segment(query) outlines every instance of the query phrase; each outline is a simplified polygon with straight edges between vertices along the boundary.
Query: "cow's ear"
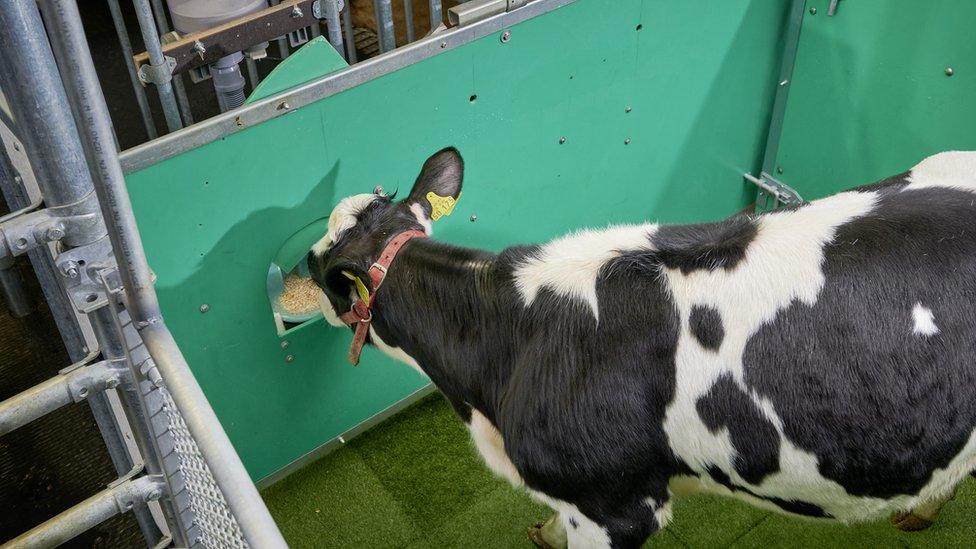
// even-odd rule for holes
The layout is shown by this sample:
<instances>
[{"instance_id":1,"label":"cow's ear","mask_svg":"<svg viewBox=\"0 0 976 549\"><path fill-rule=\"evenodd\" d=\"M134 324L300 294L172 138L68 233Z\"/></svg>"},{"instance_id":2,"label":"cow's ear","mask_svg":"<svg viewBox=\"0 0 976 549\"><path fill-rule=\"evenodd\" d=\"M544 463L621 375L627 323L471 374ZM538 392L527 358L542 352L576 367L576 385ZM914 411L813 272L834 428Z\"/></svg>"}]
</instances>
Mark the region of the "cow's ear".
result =
<instances>
[{"instance_id":1,"label":"cow's ear","mask_svg":"<svg viewBox=\"0 0 976 549\"><path fill-rule=\"evenodd\" d=\"M455 204L461 195L464 166L463 158L455 147L449 147L439 151L426 160L405 202L410 205L418 204L428 219L435 220L452 212Z\"/></svg>"}]
</instances>

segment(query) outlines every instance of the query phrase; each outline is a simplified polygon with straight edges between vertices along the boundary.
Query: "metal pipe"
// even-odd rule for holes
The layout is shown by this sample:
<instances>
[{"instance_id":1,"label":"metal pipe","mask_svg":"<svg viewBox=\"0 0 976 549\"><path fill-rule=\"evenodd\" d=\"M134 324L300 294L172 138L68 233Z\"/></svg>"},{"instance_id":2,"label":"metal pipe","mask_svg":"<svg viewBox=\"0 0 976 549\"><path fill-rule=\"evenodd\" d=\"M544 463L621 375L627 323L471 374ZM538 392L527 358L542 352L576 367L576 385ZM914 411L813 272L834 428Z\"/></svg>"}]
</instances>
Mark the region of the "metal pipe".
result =
<instances>
[{"instance_id":1,"label":"metal pipe","mask_svg":"<svg viewBox=\"0 0 976 549\"><path fill-rule=\"evenodd\" d=\"M2 296L10 315L14 318L22 318L28 315L32 310L32 305L15 261L13 257L7 257L0 260L0 296Z\"/></svg>"},{"instance_id":2,"label":"metal pipe","mask_svg":"<svg viewBox=\"0 0 976 549\"><path fill-rule=\"evenodd\" d=\"M443 24L443 19L442 4L441 0L430 0L429 3L430 31L434 31Z\"/></svg>"},{"instance_id":3,"label":"metal pipe","mask_svg":"<svg viewBox=\"0 0 976 549\"><path fill-rule=\"evenodd\" d=\"M289 48L287 39L284 35L276 39L277 40L280 56L282 60L286 59L289 55ZM269 0L270 6L275 6L279 4L281 0Z\"/></svg>"},{"instance_id":4,"label":"metal pipe","mask_svg":"<svg viewBox=\"0 0 976 549\"><path fill-rule=\"evenodd\" d=\"M374 10L379 38L381 52L385 52L390 51L396 48L396 40L392 9L392 0L374 0Z\"/></svg>"},{"instance_id":5,"label":"metal pipe","mask_svg":"<svg viewBox=\"0 0 976 549\"><path fill-rule=\"evenodd\" d=\"M356 48L355 37L351 21L351 0L348 0L341 15L346 52L346 60L350 65L356 63L358 60Z\"/></svg>"},{"instance_id":6,"label":"metal pipe","mask_svg":"<svg viewBox=\"0 0 976 549\"><path fill-rule=\"evenodd\" d=\"M415 39L415 35L412 0L403 0L404 5L404 9L406 33L406 38L407 42L413 42Z\"/></svg>"},{"instance_id":7,"label":"metal pipe","mask_svg":"<svg viewBox=\"0 0 976 549\"><path fill-rule=\"evenodd\" d=\"M1 546L0 549L15 548L47 548L61 545L113 517L129 510L137 504L144 505L146 501L158 497L158 484L148 477L144 476L133 480L118 481L106 489L74 506Z\"/></svg>"},{"instance_id":8,"label":"metal pipe","mask_svg":"<svg viewBox=\"0 0 976 549\"><path fill-rule=\"evenodd\" d=\"M60 374L5 400L0 403L0 437L42 416L78 400L82 400L95 391L101 391L118 383L118 370L109 362L104 361L88 366L83 366L64 374Z\"/></svg>"},{"instance_id":9,"label":"metal pipe","mask_svg":"<svg viewBox=\"0 0 976 549\"><path fill-rule=\"evenodd\" d=\"M344 52L343 45L342 26L340 19L338 0L323 0L324 12L328 39L332 46L338 51L341 56Z\"/></svg>"},{"instance_id":10,"label":"metal pipe","mask_svg":"<svg viewBox=\"0 0 976 549\"><path fill-rule=\"evenodd\" d=\"M48 207L75 206L61 210L66 214L92 214L98 211L92 196L92 183L58 70L35 1L7 0L0 3L0 83L18 126L32 170ZM64 243L71 246L84 244L106 235L104 226L99 223L80 233L74 232L65 236Z\"/></svg>"},{"instance_id":11,"label":"metal pipe","mask_svg":"<svg viewBox=\"0 0 976 549\"><path fill-rule=\"evenodd\" d=\"M185 125L192 125L194 121L189 101L184 85L183 74L179 74L174 76L172 83L177 102ZM166 11L161 0L152 0L152 8L154 13L154 17L160 36L165 35L171 31L166 15ZM129 64L132 64L130 55Z\"/></svg>"},{"instance_id":12,"label":"metal pipe","mask_svg":"<svg viewBox=\"0 0 976 549\"><path fill-rule=\"evenodd\" d=\"M121 11L118 0L107 0L118 39L122 49L124 59L139 109L149 140L155 139L158 135L149 106L144 87L137 74L133 61L133 52L131 44Z\"/></svg>"},{"instance_id":13,"label":"metal pipe","mask_svg":"<svg viewBox=\"0 0 976 549\"><path fill-rule=\"evenodd\" d=\"M156 32L155 20L148 0L133 0L143 39L148 53L150 65L154 67L163 67L166 63L159 37ZM157 89L167 123L168 131L173 132L182 128L182 123L172 84L172 77L170 80L156 84Z\"/></svg>"},{"instance_id":14,"label":"metal pipe","mask_svg":"<svg viewBox=\"0 0 976 549\"><path fill-rule=\"evenodd\" d=\"M250 87L250 91L253 92L257 87L260 82L256 62L249 55L245 55L245 61Z\"/></svg>"},{"instance_id":15,"label":"metal pipe","mask_svg":"<svg viewBox=\"0 0 976 549\"><path fill-rule=\"evenodd\" d=\"M256 547L286 547L284 540L226 434L194 377L170 332L163 321L117 154L110 146L111 127L107 109L80 21L75 0L46 0L56 8L53 34L63 35L58 52L77 61L77 68L67 79L69 96L76 116L83 120L85 152L93 169L93 178L118 263L119 271L127 296L130 315L186 423L249 544Z\"/></svg>"}]
</instances>

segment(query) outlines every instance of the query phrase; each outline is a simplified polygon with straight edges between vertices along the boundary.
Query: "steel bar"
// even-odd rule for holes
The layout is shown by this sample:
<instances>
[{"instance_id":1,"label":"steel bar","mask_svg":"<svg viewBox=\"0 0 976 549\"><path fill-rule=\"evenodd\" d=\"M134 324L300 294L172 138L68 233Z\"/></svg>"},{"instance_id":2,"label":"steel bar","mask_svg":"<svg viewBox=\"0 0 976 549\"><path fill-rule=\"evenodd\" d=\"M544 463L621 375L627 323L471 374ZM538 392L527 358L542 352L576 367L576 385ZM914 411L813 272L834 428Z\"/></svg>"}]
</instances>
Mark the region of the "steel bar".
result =
<instances>
[{"instance_id":1,"label":"steel bar","mask_svg":"<svg viewBox=\"0 0 976 549\"><path fill-rule=\"evenodd\" d=\"M184 81L182 75L175 75L172 82L177 101L182 117L184 125L192 125L194 122L192 112L186 91L184 85ZM160 36L164 36L172 30L167 19L167 13L162 0L152 0L152 6L154 17ZM128 65L132 65L132 55L129 55L126 61Z\"/></svg>"},{"instance_id":2,"label":"steel bar","mask_svg":"<svg viewBox=\"0 0 976 549\"><path fill-rule=\"evenodd\" d=\"M132 47L121 11L118 0L107 0L119 42L121 46L125 63L147 135L149 140L157 138L157 132L143 84L139 79L134 66L131 61L133 53Z\"/></svg>"},{"instance_id":3,"label":"steel bar","mask_svg":"<svg viewBox=\"0 0 976 549\"><path fill-rule=\"evenodd\" d=\"M355 37L351 20L351 0L348 0L344 9L341 15L343 35L345 44L346 60L349 65L356 63L358 60L356 49Z\"/></svg>"},{"instance_id":4,"label":"steel bar","mask_svg":"<svg viewBox=\"0 0 976 549\"><path fill-rule=\"evenodd\" d=\"M775 173L778 151L789 92L792 85L791 80L805 12L805 0L794 0L790 9L788 23L785 36L785 42L777 85L763 159L762 172L771 174Z\"/></svg>"},{"instance_id":5,"label":"steel bar","mask_svg":"<svg viewBox=\"0 0 976 549\"><path fill-rule=\"evenodd\" d=\"M396 48L396 38L393 17L392 0L374 0L374 9L376 18L377 30L379 35L380 47L380 52L385 52L390 51Z\"/></svg>"},{"instance_id":6,"label":"steel bar","mask_svg":"<svg viewBox=\"0 0 976 549\"><path fill-rule=\"evenodd\" d=\"M130 315L186 423L249 544L256 547L286 547L284 540L173 338L163 321L145 254L139 235L118 157L113 148L107 146L111 140L111 127L106 104L100 88L74 0L47 0L55 6L54 34L63 34L61 54L76 60L77 68L67 77L68 93L75 115L83 121L85 153L93 170L95 185L116 256Z\"/></svg>"},{"instance_id":7,"label":"steel bar","mask_svg":"<svg viewBox=\"0 0 976 549\"><path fill-rule=\"evenodd\" d=\"M150 64L154 67L166 67L166 62L155 24L155 20L148 0L133 0L144 43L147 49ZM157 83L156 87L159 95L169 131L174 132L182 127L179 109L175 96L171 79L168 81Z\"/></svg>"},{"instance_id":8,"label":"steel bar","mask_svg":"<svg viewBox=\"0 0 976 549\"><path fill-rule=\"evenodd\" d=\"M414 25L412 0L403 0L406 32L406 38L407 42L413 42L415 39L415 32Z\"/></svg>"},{"instance_id":9,"label":"steel bar","mask_svg":"<svg viewBox=\"0 0 976 549\"><path fill-rule=\"evenodd\" d=\"M249 56L245 54L245 63L247 71L248 79L250 86L250 91L253 92L260 82L256 62Z\"/></svg>"},{"instance_id":10,"label":"steel bar","mask_svg":"<svg viewBox=\"0 0 976 549\"><path fill-rule=\"evenodd\" d=\"M92 198L92 183L54 58L50 48L37 6L33 0L4 0L0 5L0 83L22 135L19 136L24 145L32 169L48 208L76 205L63 213L94 213L98 210ZM64 241L68 245L81 245L105 235L104 225L99 224L81 234L75 233L66 235Z\"/></svg>"},{"instance_id":11,"label":"steel bar","mask_svg":"<svg viewBox=\"0 0 976 549\"><path fill-rule=\"evenodd\" d=\"M100 391L118 382L118 371L109 363L104 361L88 366L82 366L68 373L55 376L31 388L0 402L0 437L42 416L78 400L82 400L94 391Z\"/></svg>"},{"instance_id":12,"label":"steel bar","mask_svg":"<svg viewBox=\"0 0 976 549\"><path fill-rule=\"evenodd\" d=\"M61 513L1 546L0 549L13 548L48 548L58 546L68 541L115 516L124 513L136 505L144 505L146 501L158 496L158 484L148 477L144 476L133 480L125 480L115 483L106 489Z\"/></svg>"},{"instance_id":13,"label":"steel bar","mask_svg":"<svg viewBox=\"0 0 976 549\"><path fill-rule=\"evenodd\" d=\"M442 0L429 0L429 6L430 28L431 32L435 31L439 27L443 24Z\"/></svg>"},{"instance_id":14,"label":"steel bar","mask_svg":"<svg viewBox=\"0 0 976 549\"><path fill-rule=\"evenodd\" d=\"M230 113L225 113L212 117L176 134L163 136L152 142L138 146L123 152L120 158L126 173L131 173L276 117L285 115L317 101L485 36L572 3L576 0L535 0L516 10L422 39L397 49L394 54L375 57L242 107ZM288 104L288 109L279 108L283 104Z\"/></svg>"},{"instance_id":15,"label":"steel bar","mask_svg":"<svg viewBox=\"0 0 976 549\"><path fill-rule=\"evenodd\" d=\"M277 41L281 59L282 60L286 59L289 55L289 48L287 39L284 35L277 37L276 41ZM270 0L270 6L277 6L280 2L280 0Z\"/></svg>"},{"instance_id":16,"label":"steel bar","mask_svg":"<svg viewBox=\"0 0 976 549\"><path fill-rule=\"evenodd\" d=\"M18 268L14 259L10 257L0 259L0 295L5 303L9 313L14 318L21 318L27 316L32 310L31 303Z\"/></svg>"},{"instance_id":17,"label":"steel bar","mask_svg":"<svg viewBox=\"0 0 976 549\"><path fill-rule=\"evenodd\" d=\"M340 20L340 16L338 0L322 0L322 4L324 8L324 17L326 24L326 28L328 39L331 44L337 51L340 55L344 54L342 30L342 24ZM350 4L352 0L347 0Z\"/></svg>"}]
</instances>

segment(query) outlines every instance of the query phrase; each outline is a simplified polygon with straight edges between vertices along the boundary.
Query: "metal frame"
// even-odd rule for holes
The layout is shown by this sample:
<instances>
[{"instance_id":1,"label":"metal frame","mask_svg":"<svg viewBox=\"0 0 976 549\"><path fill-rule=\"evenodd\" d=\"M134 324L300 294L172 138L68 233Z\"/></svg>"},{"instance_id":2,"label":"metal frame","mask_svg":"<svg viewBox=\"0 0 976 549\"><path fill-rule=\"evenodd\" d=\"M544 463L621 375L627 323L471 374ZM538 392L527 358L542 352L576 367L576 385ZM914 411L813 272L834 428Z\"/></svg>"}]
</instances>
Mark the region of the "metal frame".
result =
<instances>
[{"instance_id":1,"label":"metal frame","mask_svg":"<svg viewBox=\"0 0 976 549\"><path fill-rule=\"evenodd\" d=\"M499 14L467 25L431 35L415 42L270 97L221 114L180 131L159 138L151 142L124 151L120 158L125 173L131 173L252 126L283 115L340 92L498 31L572 3L576 0L535 0L513 11Z\"/></svg>"}]
</instances>

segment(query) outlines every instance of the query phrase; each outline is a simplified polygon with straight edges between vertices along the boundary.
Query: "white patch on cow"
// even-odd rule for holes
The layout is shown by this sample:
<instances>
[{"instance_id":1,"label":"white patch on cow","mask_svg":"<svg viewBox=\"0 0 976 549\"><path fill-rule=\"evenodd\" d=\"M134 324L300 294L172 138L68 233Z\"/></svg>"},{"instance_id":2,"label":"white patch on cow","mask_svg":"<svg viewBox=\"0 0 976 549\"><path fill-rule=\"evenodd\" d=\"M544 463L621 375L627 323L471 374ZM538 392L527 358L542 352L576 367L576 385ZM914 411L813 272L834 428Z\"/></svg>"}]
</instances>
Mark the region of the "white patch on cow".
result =
<instances>
[{"instance_id":1,"label":"white patch on cow","mask_svg":"<svg viewBox=\"0 0 976 549\"><path fill-rule=\"evenodd\" d=\"M319 305L325 319L330 325L337 327L345 327L346 325L339 317L339 315L323 291L318 293L318 299Z\"/></svg>"},{"instance_id":2,"label":"white patch on cow","mask_svg":"<svg viewBox=\"0 0 976 549\"><path fill-rule=\"evenodd\" d=\"M411 212L413 213L417 220L423 227L425 232L428 236L432 235L432 223L430 219L426 214L422 207L419 203L413 203L410 207Z\"/></svg>"},{"instance_id":3,"label":"white patch on cow","mask_svg":"<svg viewBox=\"0 0 976 549\"><path fill-rule=\"evenodd\" d=\"M367 193L348 197L339 202L330 214L327 234L312 246L313 255L321 256L328 252L338 240L342 233L355 226L359 214L370 204L379 197L374 194Z\"/></svg>"},{"instance_id":4,"label":"white patch on cow","mask_svg":"<svg viewBox=\"0 0 976 549\"><path fill-rule=\"evenodd\" d=\"M645 498L644 503L645 505L654 509L654 516L659 529L663 529L669 524L672 519L672 514L671 495L669 491L669 499L662 504L658 503L655 499L651 497Z\"/></svg>"},{"instance_id":5,"label":"white patch on cow","mask_svg":"<svg viewBox=\"0 0 976 549\"><path fill-rule=\"evenodd\" d=\"M976 191L976 151L949 151L932 155L913 167L908 178L910 183L905 189L916 189L934 187L946 187L969 191Z\"/></svg>"},{"instance_id":6,"label":"white patch on cow","mask_svg":"<svg viewBox=\"0 0 976 549\"><path fill-rule=\"evenodd\" d=\"M583 549L611 548L611 540L607 529L586 516L574 505L564 501L552 498L540 492L528 490L529 494L539 502L548 506L558 513L566 531L569 549L585 548ZM571 520L575 521L576 525L570 524Z\"/></svg>"},{"instance_id":7,"label":"white patch on cow","mask_svg":"<svg viewBox=\"0 0 976 549\"><path fill-rule=\"evenodd\" d=\"M935 323L933 312L928 308L924 306L920 302L915 304L912 313L914 324L913 329L913 333L917 335L932 336L938 334L940 330Z\"/></svg>"},{"instance_id":8,"label":"white patch on cow","mask_svg":"<svg viewBox=\"0 0 976 549\"><path fill-rule=\"evenodd\" d=\"M742 358L748 339L794 302L814 306L826 281L822 268L824 246L832 241L838 227L871 212L877 200L877 193L847 192L813 202L799 209L774 212L756 219L757 233L746 249L744 258L733 269L697 270L684 274L678 269L665 269L664 274L680 317L681 326L676 354L676 395L667 410L664 426L675 454L701 474L709 465L719 468L729 476L734 484L747 487L758 495L807 502L844 521L874 515L894 503L879 499L851 497L839 484L820 476L816 456L796 447L784 435L782 422L771 403L745 388ZM759 486L747 484L734 470L736 452L726 428L712 434L697 413L697 403L722 375L730 375L774 426L780 437L780 472L768 475ZM703 350L690 332L687 317L695 304L717 309L723 321L725 335L719 352ZM740 491L732 492L703 475L700 488L730 495L768 509L781 510L773 504ZM694 480L675 482L675 489L693 490Z\"/></svg>"},{"instance_id":9,"label":"white patch on cow","mask_svg":"<svg viewBox=\"0 0 976 549\"><path fill-rule=\"evenodd\" d=\"M498 476L507 480L514 486L521 486L525 483L505 451L502 435L494 425L479 411L472 409L471 421L468 427L475 445L488 468Z\"/></svg>"},{"instance_id":10,"label":"white patch on cow","mask_svg":"<svg viewBox=\"0 0 976 549\"><path fill-rule=\"evenodd\" d=\"M599 320L599 307L596 291L596 281L600 271L607 262L625 251L652 249L650 238L658 226L653 224L613 226L607 229L582 231L550 242L542 247L536 255L523 261L514 271L516 286L526 306L530 306L541 289L545 287L560 295L580 300L591 309L595 318Z\"/></svg>"},{"instance_id":11,"label":"white patch on cow","mask_svg":"<svg viewBox=\"0 0 976 549\"><path fill-rule=\"evenodd\" d=\"M378 349L389 357L408 365L426 377L426 374L415 359L409 355L399 347L394 347L389 345L378 336L374 328L370 325L369 332L371 341Z\"/></svg>"}]
</instances>

